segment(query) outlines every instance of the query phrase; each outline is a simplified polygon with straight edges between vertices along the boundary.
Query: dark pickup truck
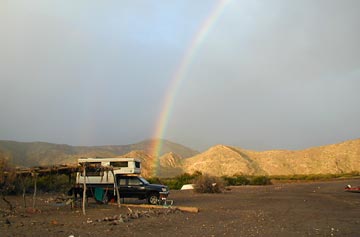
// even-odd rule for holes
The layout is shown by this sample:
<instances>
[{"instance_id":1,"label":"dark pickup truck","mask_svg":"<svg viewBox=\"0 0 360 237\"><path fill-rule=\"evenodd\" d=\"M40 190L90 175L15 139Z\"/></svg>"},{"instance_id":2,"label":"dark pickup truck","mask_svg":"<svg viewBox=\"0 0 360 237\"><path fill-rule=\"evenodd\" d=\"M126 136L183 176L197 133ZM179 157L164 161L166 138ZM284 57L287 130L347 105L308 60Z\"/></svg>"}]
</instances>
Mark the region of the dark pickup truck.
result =
<instances>
[{"instance_id":1,"label":"dark pickup truck","mask_svg":"<svg viewBox=\"0 0 360 237\"><path fill-rule=\"evenodd\" d=\"M121 198L130 198L147 199L148 203L154 205L158 204L160 198L166 198L169 194L169 190L167 186L158 184L150 184L147 180L140 176L132 175L122 175L116 174L117 185L119 189L119 193ZM115 185L91 184L87 183L87 197L95 197L96 200L105 203L107 203L109 200L116 199L116 193L114 190ZM83 192L82 185L81 185L70 190L68 194L82 197Z\"/></svg>"},{"instance_id":2,"label":"dark pickup truck","mask_svg":"<svg viewBox=\"0 0 360 237\"><path fill-rule=\"evenodd\" d=\"M143 199L147 199L149 204L157 204L160 196L165 197L169 196L169 191L168 187L163 185L157 184L151 184L145 179L139 176L131 176L117 175L118 184L120 195L120 197L125 197Z\"/></svg>"}]
</instances>

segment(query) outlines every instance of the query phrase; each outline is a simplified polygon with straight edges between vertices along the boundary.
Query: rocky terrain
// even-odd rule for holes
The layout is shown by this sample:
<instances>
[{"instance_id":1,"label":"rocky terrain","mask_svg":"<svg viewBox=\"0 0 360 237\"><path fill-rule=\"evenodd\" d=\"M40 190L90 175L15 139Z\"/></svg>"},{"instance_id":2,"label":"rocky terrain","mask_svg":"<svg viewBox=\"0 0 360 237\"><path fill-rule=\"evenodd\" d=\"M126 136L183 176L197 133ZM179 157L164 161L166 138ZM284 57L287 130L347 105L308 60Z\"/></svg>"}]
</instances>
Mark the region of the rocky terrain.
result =
<instances>
[{"instance_id":1,"label":"rocky terrain","mask_svg":"<svg viewBox=\"0 0 360 237\"><path fill-rule=\"evenodd\" d=\"M208 174L217 176L238 174L255 175L280 175L303 174L332 174L347 173L360 170L360 139L352 140L337 144L310 148L308 149L295 151L285 150L280 150L264 151L260 152L247 150L236 147L221 145L215 146L204 152L193 157L188 158L183 161L183 171L191 173L197 170Z\"/></svg>"},{"instance_id":2,"label":"rocky terrain","mask_svg":"<svg viewBox=\"0 0 360 237\"><path fill-rule=\"evenodd\" d=\"M190 191L171 191L169 198L173 200L175 206L190 207L198 207L200 211L196 213L180 211L174 208L153 209L122 206L97 204L90 199L84 216L80 207L72 209L65 202L64 194L42 194L37 196L35 208L30 207L24 208L22 196L7 196L14 206L14 210L10 212L6 203L0 200L0 236L72 236L76 237L97 236L252 236L333 236L352 237L359 236L360 230L360 222L359 218L360 206L359 193L352 193L344 192L344 186L348 184L355 186L360 185L359 180L338 180L340 181L284 184L277 184L266 186L248 186L232 187L220 194L201 194ZM125 199L125 204L140 204L145 202L133 199ZM27 196L28 202L31 206L31 197Z\"/></svg>"},{"instance_id":3,"label":"rocky terrain","mask_svg":"<svg viewBox=\"0 0 360 237\"><path fill-rule=\"evenodd\" d=\"M32 166L42 166L58 164L76 163L78 158L85 157L112 157L121 156L134 151L142 151L145 153L150 155L153 151L155 145L160 142L158 139L152 139L133 144L123 145L90 146L72 146L64 144L56 144L41 142L30 142L0 141L0 158L8 158L14 165L19 166L31 167ZM199 152L179 144L178 144L162 139L161 142L162 146L159 155L163 155L172 152L183 158L191 157L199 153Z\"/></svg>"},{"instance_id":4,"label":"rocky terrain","mask_svg":"<svg viewBox=\"0 0 360 237\"><path fill-rule=\"evenodd\" d=\"M217 176L242 174L247 175L281 175L304 174L337 174L355 172L360 171L360 139L346 141L341 143L310 148L303 150L284 150L254 151L232 146L220 145L214 146L203 152L199 153L191 149L178 144L167 141L163 141L163 150L160 154L160 157L154 157L151 152L151 141L125 146L90 147L84 148L72 147L65 145L47 145L41 148L38 146L25 145L12 142L0 142L0 156L7 157L16 165L42 165L61 164L70 162L75 164L78 157L137 157L142 159L142 174L147 177L151 176L168 177L172 177L186 172L191 173L198 171L212 175Z\"/></svg>"}]
</instances>

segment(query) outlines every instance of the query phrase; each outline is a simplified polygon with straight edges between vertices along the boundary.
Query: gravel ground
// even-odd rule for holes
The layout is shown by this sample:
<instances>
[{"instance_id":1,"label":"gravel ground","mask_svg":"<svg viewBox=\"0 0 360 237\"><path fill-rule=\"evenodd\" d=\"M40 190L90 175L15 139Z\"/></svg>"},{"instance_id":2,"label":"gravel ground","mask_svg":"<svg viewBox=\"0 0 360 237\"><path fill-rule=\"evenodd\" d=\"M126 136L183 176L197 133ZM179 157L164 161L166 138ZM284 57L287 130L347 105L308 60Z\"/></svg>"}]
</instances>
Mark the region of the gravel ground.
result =
<instances>
[{"instance_id":1,"label":"gravel ground","mask_svg":"<svg viewBox=\"0 0 360 237\"><path fill-rule=\"evenodd\" d=\"M277 184L266 186L252 186L232 187L220 194L199 194L192 191L172 191L168 199L173 199L176 206L190 206L199 208L200 213L190 213L168 208L154 209L123 206L119 208L115 205L100 205L90 199L85 217L80 208L71 209L70 205L65 205L64 196L45 194L39 195L36 200L36 208L23 208L23 198L11 196L6 198L15 206L14 212L9 212L7 204L0 200L0 236L99 236L103 235L126 236L360 236L360 193L354 193L344 192L345 185L350 184L354 186L360 185L360 180L345 180L341 181L282 184ZM125 203L140 204L146 202L132 199L125 199ZM31 196L27 196L27 204L32 204Z\"/></svg>"}]
</instances>

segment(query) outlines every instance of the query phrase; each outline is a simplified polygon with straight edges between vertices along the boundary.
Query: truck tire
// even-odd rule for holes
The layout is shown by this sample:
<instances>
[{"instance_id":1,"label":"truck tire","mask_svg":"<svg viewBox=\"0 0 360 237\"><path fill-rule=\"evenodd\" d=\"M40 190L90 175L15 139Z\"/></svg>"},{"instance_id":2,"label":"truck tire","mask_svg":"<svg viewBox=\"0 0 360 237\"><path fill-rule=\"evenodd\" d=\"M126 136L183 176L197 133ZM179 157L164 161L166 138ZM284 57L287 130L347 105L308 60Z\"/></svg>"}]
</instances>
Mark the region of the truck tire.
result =
<instances>
[{"instance_id":1,"label":"truck tire","mask_svg":"<svg viewBox=\"0 0 360 237\"><path fill-rule=\"evenodd\" d=\"M159 197L159 193L153 192L151 192L148 196L148 198L147 199L149 204L156 205L158 204Z\"/></svg>"}]
</instances>

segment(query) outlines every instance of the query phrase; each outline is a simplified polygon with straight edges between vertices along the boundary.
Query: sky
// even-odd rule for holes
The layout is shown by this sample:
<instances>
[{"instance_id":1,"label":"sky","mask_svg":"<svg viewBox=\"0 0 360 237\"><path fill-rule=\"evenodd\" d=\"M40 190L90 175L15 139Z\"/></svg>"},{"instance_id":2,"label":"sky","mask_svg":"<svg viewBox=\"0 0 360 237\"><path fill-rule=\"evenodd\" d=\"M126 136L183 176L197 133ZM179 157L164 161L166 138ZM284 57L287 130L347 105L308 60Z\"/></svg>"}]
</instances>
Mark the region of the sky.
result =
<instances>
[{"instance_id":1,"label":"sky","mask_svg":"<svg viewBox=\"0 0 360 237\"><path fill-rule=\"evenodd\" d=\"M11 140L27 142L38 141L74 145L122 145L135 143L158 136L203 152L215 144L231 145L254 150L287 149L298 149L335 143L360 138L360 1L356 0L176 0L120 0L53 0L0 0L0 140ZM169 90L174 84L174 77L185 59L187 64L174 90ZM166 123L160 134L155 131L162 118ZM163 119L164 110L169 112ZM167 99L169 107L164 106Z\"/></svg>"}]
</instances>

